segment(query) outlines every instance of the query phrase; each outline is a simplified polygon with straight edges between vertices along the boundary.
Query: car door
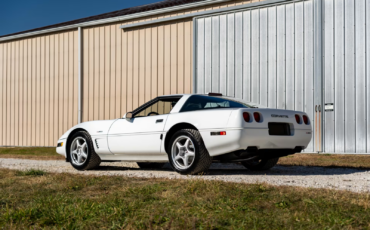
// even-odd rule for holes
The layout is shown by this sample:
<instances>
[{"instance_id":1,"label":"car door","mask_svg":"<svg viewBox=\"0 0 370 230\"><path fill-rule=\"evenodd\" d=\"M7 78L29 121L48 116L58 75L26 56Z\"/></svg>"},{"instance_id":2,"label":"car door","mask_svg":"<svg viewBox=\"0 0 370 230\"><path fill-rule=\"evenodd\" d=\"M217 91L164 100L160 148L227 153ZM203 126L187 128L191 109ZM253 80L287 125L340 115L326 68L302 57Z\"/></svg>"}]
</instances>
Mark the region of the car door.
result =
<instances>
[{"instance_id":1,"label":"car door","mask_svg":"<svg viewBox=\"0 0 370 230\"><path fill-rule=\"evenodd\" d=\"M141 111L133 112L134 117L128 120L124 119L120 119L113 123L109 131L108 138L108 143L110 151L114 154L119 155L135 155L133 156L142 155L163 155L161 152L162 135L166 121L173 106L174 101L157 101L157 102L145 108L142 108Z\"/></svg>"}]
</instances>

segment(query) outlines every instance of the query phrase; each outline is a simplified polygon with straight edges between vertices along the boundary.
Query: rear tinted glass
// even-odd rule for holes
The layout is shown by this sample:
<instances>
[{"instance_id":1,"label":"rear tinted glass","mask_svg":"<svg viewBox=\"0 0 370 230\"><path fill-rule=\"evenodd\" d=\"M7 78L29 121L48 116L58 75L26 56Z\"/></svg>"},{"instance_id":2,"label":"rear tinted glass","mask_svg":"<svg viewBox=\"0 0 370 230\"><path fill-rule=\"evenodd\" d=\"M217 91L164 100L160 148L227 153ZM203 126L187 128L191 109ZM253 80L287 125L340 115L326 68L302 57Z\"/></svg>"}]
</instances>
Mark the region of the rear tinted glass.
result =
<instances>
[{"instance_id":1,"label":"rear tinted glass","mask_svg":"<svg viewBox=\"0 0 370 230\"><path fill-rule=\"evenodd\" d=\"M220 108L247 108L249 107L245 104L231 100L219 97L204 96L198 95L192 95L186 102L183 106L180 112L194 111L199 110L213 109Z\"/></svg>"}]
</instances>

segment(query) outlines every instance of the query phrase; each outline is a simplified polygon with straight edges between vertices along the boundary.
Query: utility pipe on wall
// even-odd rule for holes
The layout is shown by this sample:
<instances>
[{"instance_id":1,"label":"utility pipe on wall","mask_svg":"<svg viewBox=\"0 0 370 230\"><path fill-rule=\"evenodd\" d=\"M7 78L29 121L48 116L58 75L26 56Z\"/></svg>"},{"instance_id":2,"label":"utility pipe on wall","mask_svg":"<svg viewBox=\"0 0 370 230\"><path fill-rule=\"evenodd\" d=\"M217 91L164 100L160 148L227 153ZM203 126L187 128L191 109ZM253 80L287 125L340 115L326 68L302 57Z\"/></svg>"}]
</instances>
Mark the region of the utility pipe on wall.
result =
<instances>
[{"instance_id":1,"label":"utility pipe on wall","mask_svg":"<svg viewBox=\"0 0 370 230\"><path fill-rule=\"evenodd\" d=\"M82 35L82 27L78 27L78 123L81 123L82 119L82 79L82 46L83 48L82 40L83 42Z\"/></svg>"}]
</instances>

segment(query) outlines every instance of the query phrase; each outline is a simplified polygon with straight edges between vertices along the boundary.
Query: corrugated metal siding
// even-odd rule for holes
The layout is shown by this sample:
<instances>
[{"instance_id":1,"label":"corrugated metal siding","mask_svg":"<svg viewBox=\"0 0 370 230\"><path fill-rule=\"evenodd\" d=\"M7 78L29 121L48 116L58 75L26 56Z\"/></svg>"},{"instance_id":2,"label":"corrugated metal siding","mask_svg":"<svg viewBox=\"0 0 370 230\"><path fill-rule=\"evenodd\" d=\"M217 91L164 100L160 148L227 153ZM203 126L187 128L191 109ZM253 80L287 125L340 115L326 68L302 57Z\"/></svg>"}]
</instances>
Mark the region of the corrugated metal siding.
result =
<instances>
[{"instance_id":1,"label":"corrugated metal siding","mask_svg":"<svg viewBox=\"0 0 370 230\"><path fill-rule=\"evenodd\" d=\"M354 1L346 0L324 0L324 13L325 17L324 26L324 65L325 103L334 103L335 108L334 112L325 112L325 152L348 153L370 153L370 119L369 115L370 101L369 87L370 77L369 43L370 39L369 32L370 28L369 17L370 3L366 0L358 0Z\"/></svg>"},{"instance_id":2,"label":"corrugated metal siding","mask_svg":"<svg viewBox=\"0 0 370 230\"><path fill-rule=\"evenodd\" d=\"M117 30L121 24L110 25L102 27L83 29L84 53L85 59L83 69L83 121L102 119L111 119L122 117L126 112L131 111L151 99L159 95L182 93L191 93L192 79L192 21L186 21L163 25L157 27L143 28L129 31Z\"/></svg>"},{"instance_id":3,"label":"corrugated metal siding","mask_svg":"<svg viewBox=\"0 0 370 230\"><path fill-rule=\"evenodd\" d=\"M299 110L307 112L314 125L314 103L313 89L314 77L313 73L314 67L314 17L313 0L275 6L201 18L196 19L196 87L196 93L215 92L220 92L226 95L240 98L274 108ZM314 151L312 142L306 151Z\"/></svg>"},{"instance_id":4,"label":"corrugated metal siding","mask_svg":"<svg viewBox=\"0 0 370 230\"><path fill-rule=\"evenodd\" d=\"M87 28L83 28L83 92L82 111L83 121L103 119L111 119L123 116L125 112L130 111L157 95L192 92L193 22L188 20L164 24L127 31L118 28L123 23ZM77 124L78 68L77 31L41 36L4 43L0 43L0 146L55 146L57 140L68 129ZM150 17L124 23L131 23L224 7L252 2L245 0L239 0L227 3L218 4Z\"/></svg>"},{"instance_id":5,"label":"corrugated metal siding","mask_svg":"<svg viewBox=\"0 0 370 230\"><path fill-rule=\"evenodd\" d=\"M118 30L122 23L88 28L83 28L83 54L84 58L83 65L83 100L82 105L83 121L102 119L112 119L121 117L127 112L131 111L154 97L161 95L192 92L193 78L192 64L193 50L193 23L190 19L129 30ZM126 22L133 23L166 17L236 5L252 2L241 0L230 3L198 8L148 18L137 21Z\"/></svg>"},{"instance_id":6,"label":"corrugated metal siding","mask_svg":"<svg viewBox=\"0 0 370 230\"><path fill-rule=\"evenodd\" d=\"M0 99L1 106L0 117L1 134L0 141L0 146L54 146L61 134L77 123L77 82L77 31L61 33L15 41L0 44L0 82L1 86Z\"/></svg>"}]
</instances>

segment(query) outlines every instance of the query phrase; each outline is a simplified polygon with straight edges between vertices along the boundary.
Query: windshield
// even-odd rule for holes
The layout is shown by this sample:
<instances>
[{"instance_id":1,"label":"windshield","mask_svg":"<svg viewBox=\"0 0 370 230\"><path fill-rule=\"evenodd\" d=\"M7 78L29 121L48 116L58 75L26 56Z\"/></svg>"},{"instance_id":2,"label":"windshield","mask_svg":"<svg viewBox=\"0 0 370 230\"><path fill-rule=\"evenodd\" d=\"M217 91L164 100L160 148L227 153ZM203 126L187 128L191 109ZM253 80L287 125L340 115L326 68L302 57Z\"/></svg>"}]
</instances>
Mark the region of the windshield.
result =
<instances>
[{"instance_id":1,"label":"windshield","mask_svg":"<svg viewBox=\"0 0 370 230\"><path fill-rule=\"evenodd\" d=\"M199 95L192 95L186 102L183 106L180 112L194 111L199 110L213 109L220 108L247 108L251 107L242 102L224 98L220 97L216 97Z\"/></svg>"}]
</instances>

